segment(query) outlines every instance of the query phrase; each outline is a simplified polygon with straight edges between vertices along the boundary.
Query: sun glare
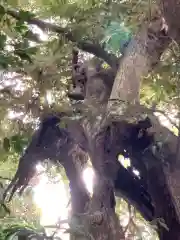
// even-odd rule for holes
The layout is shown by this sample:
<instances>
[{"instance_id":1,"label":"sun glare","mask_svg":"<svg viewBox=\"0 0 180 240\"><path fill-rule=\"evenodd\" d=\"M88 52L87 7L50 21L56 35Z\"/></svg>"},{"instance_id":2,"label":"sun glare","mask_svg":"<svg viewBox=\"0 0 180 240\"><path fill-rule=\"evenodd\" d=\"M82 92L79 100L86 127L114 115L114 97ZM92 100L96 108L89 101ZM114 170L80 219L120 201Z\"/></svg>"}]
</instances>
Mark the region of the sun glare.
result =
<instances>
[{"instance_id":1,"label":"sun glare","mask_svg":"<svg viewBox=\"0 0 180 240\"><path fill-rule=\"evenodd\" d=\"M93 191L93 187L94 173L93 169L91 167L87 167L83 172L83 179L85 183L87 189L92 195Z\"/></svg>"},{"instance_id":2,"label":"sun glare","mask_svg":"<svg viewBox=\"0 0 180 240\"><path fill-rule=\"evenodd\" d=\"M68 213L69 209L67 207L68 201L69 201L63 180L61 180L57 183L51 183L48 178L46 174L47 173L40 174L40 178L36 186L34 186L33 191L33 198L34 202L36 205L40 210L40 224L43 226L52 225L56 225L60 219L64 220L68 218ZM92 194L93 188L93 181L94 173L92 168L89 167L84 170L82 176L88 191ZM61 230L60 232L59 230L58 235L62 239L69 239L69 238L68 234L63 234ZM37 167L37 171L41 173L44 169L42 165L38 164ZM47 233L47 234L51 234L52 230L46 229ZM63 228L68 228L67 224L65 225L64 223Z\"/></svg>"},{"instance_id":3,"label":"sun glare","mask_svg":"<svg viewBox=\"0 0 180 240\"><path fill-rule=\"evenodd\" d=\"M61 181L57 184L51 183L48 181L48 177L43 175L40 180L38 184L34 189L34 200L36 204L41 211L41 217L40 221L41 225L43 225L56 224L58 221L60 217L64 219L68 218L67 217L67 214L66 207L68 200L63 182Z\"/></svg>"}]
</instances>

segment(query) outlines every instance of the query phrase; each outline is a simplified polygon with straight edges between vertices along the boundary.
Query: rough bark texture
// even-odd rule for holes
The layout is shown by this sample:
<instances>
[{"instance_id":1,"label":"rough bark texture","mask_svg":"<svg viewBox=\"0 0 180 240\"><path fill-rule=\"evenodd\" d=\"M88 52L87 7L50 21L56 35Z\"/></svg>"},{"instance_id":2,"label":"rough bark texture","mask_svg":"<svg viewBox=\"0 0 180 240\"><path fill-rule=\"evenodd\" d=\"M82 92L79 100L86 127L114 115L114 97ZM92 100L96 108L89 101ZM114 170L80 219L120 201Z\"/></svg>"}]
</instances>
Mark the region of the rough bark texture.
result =
<instances>
[{"instance_id":1,"label":"rough bark texture","mask_svg":"<svg viewBox=\"0 0 180 240\"><path fill-rule=\"evenodd\" d=\"M145 76L152 68L152 67L158 63L161 55L170 42L170 39L162 28L163 26L162 18L160 17L151 22L148 26L143 26L139 33L135 37L130 43L126 51L124 57L120 63L113 87L110 99L114 99L118 100L127 101L131 103L135 103L139 101L140 82L143 76Z\"/></svg>"},{"instance_id":2,"label":"rough bark texture","mask_svg":"<svg viewBox=\"0 0 180 240\"><path fill-rule=\"evenodd\" d=\"M161 154L157 153L155 156L150 149L145 151L144 153L136 154L136 152L131 152L131 159L133 160L135 159L140 162L141 166L145 165L144 166L146 170L146 178L149 191L153 199L155 206L155 214L154 218L163 218L168 229L162 227L159 227L159 233L160 239L179 239L180 234L179 229L179 224L178 213L176 209L176 205L174 204L174 200L171 193L171 188L173 188L173 185L169 185L169 183L167 180L167 172L170 171L165 162L170 160L169 157L172 156L172 151L168 148L168 144L161 149ZM164 137L172 133L168 129L164 128L158 122L158 129L160 130L155 133L156 140L159 139L159 131L166 133ZM163 162L163 157L162 153L164 153L166 158ZM157 124L156 127L157 130ZM177 192L175 195L176 196Z\"/></svg>"},{"instance_id":3,"label":"rough bark texture","mask_svg":"<svg viewBox=\"0 0 180 240\"><path fill-rule=\"evenodd\" d=\"M176 137L158 123L157 118L155 122L152 116L152 122L154 123L156 140L165 139L169 138L161 150L163 154L163 162L162 159L162 155L156 158L159 162L152 165L152 157L145 158L148 163L146 166L147 170L149 187L156 207L156 213L157 217L163 217L170 231L163 229L159 230L160 239L180 239L179 228L179 183L178 179L180 175L179 169L177 168L172 171L164 166L163 167L164 161L170 163L171 167L173 164L173 158L175 162L177 141ZM111 95L111 99L127 101L134 103L138 101L138 97L140 84L140 78L149 71L159 58L164 49L169 42L168 38L162 35L162 29L159 24L159 35L156 31L157 37L153 45L151 40L147 46L150 46L151 52L144 46L144 42L148 42L149 37L146 31L142 42L137 39L135 43L135 48L132 43L129 50L127 48L126 56L122 62L114 83ZM145 161L141 161L142 165ZM116 111L119 111L118 106Z\"/></svg>"}]
</instances>

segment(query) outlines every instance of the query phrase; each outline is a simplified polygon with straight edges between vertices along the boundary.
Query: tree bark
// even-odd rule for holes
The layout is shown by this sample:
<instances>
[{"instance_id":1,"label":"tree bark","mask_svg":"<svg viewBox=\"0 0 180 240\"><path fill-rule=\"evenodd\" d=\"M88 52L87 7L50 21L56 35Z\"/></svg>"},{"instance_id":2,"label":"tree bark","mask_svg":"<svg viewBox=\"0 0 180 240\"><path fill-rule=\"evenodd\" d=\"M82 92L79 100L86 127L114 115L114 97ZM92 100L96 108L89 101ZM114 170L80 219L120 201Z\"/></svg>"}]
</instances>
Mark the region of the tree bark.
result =
<instances>
[{"instance_id":1,"label":"tree bark","mask_svg":"<svg viewBox=\"0 0 180 240\"><path fill-rule=\"evenodd\" d=\"M166 36L165 36L160 23L156 33L156 39L151 39L151 38L147 31L141 32L142 38L135 38L131 43L125 54L118 71L113 87L110 99L113 99L121 101L126 101L132 103L137 103L139 100L140 78L147 74L158 61L162 53L171 40ZM152 162L150 158L148 158L148 162L151 167L147 166L149 188L155 203L157 217L163 217L170 231L168 231L160 227L159 232L160 239L180 239L179 226L180 220L179 216L180 202L179 203L180 195L180 182L179 180L180 172L178 168L172 170L169 168L165 167L160 157L157 158L159 162L151 166ZM151 118L155 128L155 136L156 140L168 139L162 150L165 161L173 165L173 158L175 161L176 155L176 148L178 139L171 132L164 128L154 120L154 116ZM115 112L117 116L121 110L121 106L116 103ZM146 45L143 43L149 43Z\"/></svg>"},{"instance_id":2,"label":"tree bark","mask_svg":"<svg viewBox=\"0 0 180 240\"><path fill-rule=\"evenodd\" d=\"M166 128L161 126L159 122L155 117L152 117L152 121L154 125L155 135L156 140L164 143L161 150L161 154L157 156L161 158L159 158L159 163L155 167L154 174L156 174L156 181L157 179L156 186L158 182L161 187L164 183L164 189L162 189L162 197L161 204L164 203L167 207L164 206L164 210L165 216L163 217L169 226L170 231L165 235L163 239L168 239L168 234L176 234L176 239L180 239L179 225L180 223L180 201L179 203L180 195L180 180L179 178L180 174L180 170L177 164L176 160L177 158L179 162L179 156L177 156L177 146L179 139ZM166 143L162 141L162 139L166 139ZM163 191L166 196L163 197ZM167 202L164 200L167 199ZM166 210L169 209L169 211Z\"/></svg>"},{"instance_id":3,"label":"tree bark","mask_svg":"<svg viewBox=\"0 0 180 240\"><path fill-rule=\"evenodd\" d=\"M158 63L162 54L169 44L170 43L170 39L163 28L163 20L161 15L158 19L153 19L149 25L143 26L139 33L132 40L126 50L123 58L120 62L119 67L113 86L111 94L110 100L115 99L115 100L126 101L130 102L131 104L139 102L139 97L140 83L142 78L147 75L149 71L151 71L154 66Z\"/></svg>"},{"instance_id":4,"label":"tree bark","mask_svg":"<svg viewBox=\"0 0 180 240\"><path fill-rule=\"evenodd\" d=\"M178 176L173 174L179 174L179 170L172 171L173 159L174 154L173 149L176 144L173 144L173 141L177 142L177 138L166 128L161 125L156 117L152 115L151 117L152 123L153 121L154 135L157 142L161 141L169 136L169 140L164 145L160 151L155 154L153 153L151 148L147 149L146 151L141 153L131 152L130 158L133 160L136 159L141 165L142 168L143 164L146 170L146 179L149 191L153 199L155 207L155 214L154 219L163 219L165 223L166 227L164 227L158 223L158 231L160 239L180 239L180 225L177 207L178 204L174 198L180 195L177 190L179 185ZM177 183L170 182L168 178L172 178L172 174L176 179Z\"/></svg>"}]
</instances>

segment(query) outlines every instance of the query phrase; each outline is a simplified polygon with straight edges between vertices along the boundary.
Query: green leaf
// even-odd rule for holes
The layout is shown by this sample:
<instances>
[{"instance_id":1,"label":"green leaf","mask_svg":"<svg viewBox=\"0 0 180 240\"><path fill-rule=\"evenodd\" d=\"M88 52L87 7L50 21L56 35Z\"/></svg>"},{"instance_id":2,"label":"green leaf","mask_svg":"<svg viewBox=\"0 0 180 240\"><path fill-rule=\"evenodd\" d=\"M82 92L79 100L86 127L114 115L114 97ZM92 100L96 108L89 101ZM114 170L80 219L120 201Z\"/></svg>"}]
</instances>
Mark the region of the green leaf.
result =
<instances>
[{"instance_id":1,"label":"green leaf","mask_svg":"<svg viewBox=\"0 0 180 240\"><path fill-rule=\"evenodd\" d=\"M1 34L0 35L0 49L3 50L5 46L7 37L5 36L7 35Z\"/></svg>"},{"instance_id":2,"label":"green leaf","mask_svg":"<svg viewBox=\"0 0 180 240\"><path fill-rule=\"evenodd\" d=\"M6 13L6 12L5 8L1 5L0 6L0 21Z\"/></svg>"},{"instance_id":3,"label":"green leaf","mask_svg":"<svg viewBox=\"0 0 180 240\"><path fill-rule=\"evenodd\" d=\"M31 13L27 11L20 10L19 12L19 16L22 21L27 21L31 18L34 17L34 14Z\"/></svg>"},{"instance_id":4,"label":"green leaf","mask_svg":"<svg viewBox=\"0 0 180 240\"><path fill-rule=\"evenodd\" d=\"M28 139L26 139L22 136L18 135L15 135L10 138L11 146L13 147L14 151L18 153L19 154L20 152L21 154L24 148L28 143Z\"/></svg>"},{"instance_id":5,"label":"green leaf","mask_svg":"<svg viewBox=\"0 0 180 240\"><path fill-rule=\"evenodd\" d=\"M38 49L37 47L31 47L27 49L26 48L26 52L29 56L29 53L31 55L35 55L37 53Z\"/></svg>"},{"instance_id":6,"label":"green leaf","mask_svg":"<svg viewBox=\"0 0 180 240\"><path fill-rule=\"evenodd\" d=\"M17 66L19 63L17 57L11 55L7 56L4 54L0 54L0 67L3 69L7 69L9 65L13 65L11 64L16 63Z\"/></svg>"},{"instance_id":7,"label":"green leaf","mask_svg":"<svg viewBox=\"0 0 180 240\"><path fill-rule=\"evenodd\" d=\"M9 152L10 148L10 142L8 138L4 138L3 143L3 147L6 152Z\"/></svg>"},{"instance_id":8,"label":"green leaf","mask_svg":"<svg viewBox=\"0 0 180 240\"><path fill-rule=\"evenodd\" d=\"M16 21L16 26L14 28L16 31L22 34L27 34L25 33L29 30L28 29L27 25L26 25L20 21L18 21L17 23Z\"/></svg>"},{"instance_id":9,"label":"green leaf","mask_svg":"<svg viewBox=\"0 0 180 240\"><path fill-rule=\"evenodd\" d=\"M2 55L0 55L0 67L4 68L2 69L7 69L8 67L8 63L6 58Z\"/></svg>"},{"instance_id":10,"label":"green leaf","mask_svg":"<svg viewBox=\"0 0 180 240\"><path fill-rule=\"evenodd\" d=\"M25 51L21 49L18 49L14 51L15 54L19 56L22 60L26 60L31 63L32 62L31 58Z\"/></svg>"},{"instance_id":11,"label":"green leaf","mask_svg":"<svg viewBox=\"0 0 180 240\"><path fill-rule=\"evenodd\" d=\"M4 216L7 214L11 215L9 214L11 213L9 208L3 203L0 205L0 214L1 218L3 213L3 217Z\"/></svg>"}]
</instances>

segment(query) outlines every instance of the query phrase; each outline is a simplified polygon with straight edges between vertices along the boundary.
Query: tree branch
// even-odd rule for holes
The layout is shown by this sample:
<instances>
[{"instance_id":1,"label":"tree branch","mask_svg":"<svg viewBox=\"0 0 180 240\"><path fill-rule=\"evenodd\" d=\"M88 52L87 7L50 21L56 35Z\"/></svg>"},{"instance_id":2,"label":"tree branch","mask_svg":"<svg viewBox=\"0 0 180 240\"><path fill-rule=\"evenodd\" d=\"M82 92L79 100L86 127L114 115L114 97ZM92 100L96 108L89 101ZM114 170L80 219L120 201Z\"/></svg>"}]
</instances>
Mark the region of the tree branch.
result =
<instances>
[{"instance_id":1,"label":"tree branch","mask_svg":"<svg viewBox=\"0 0 180 240\"><path fill-rule=\"evenodd\" d=\"M127 101L133 103L139 102L139 98L140 82L141 78L147 74L159 61L161 55L170 42L170 39L162 28L162 18L153 20L148 26L143 26L139 33L132 40L126 50L118 70L113 87L110 99L114 99L118 100Z\"/></svg>"},{"instance_id":2,"label":"tree branch","mask_svg":"<svg viewBox=\"0 0 180 240\"><path fill-rule=\"evenodd\" d=\"M49 23L33 17L29 17L28 20L26 20L29 24L33 24L37 26L43 30L50 30L53 32L64 35L64 36L67 40L77 44L77 47L82 50L90 53L95 55L97 57L102 59L106 62L112 67L117 67L118 61L118 60L115 55L107 53L99 44L94 44L93 42L87 41L82 41L76 38L73 34L74 33L70 31L66 28L63 28L55 24ZM21 19L19 11L17 11L13 9L7 9L7 14L18 20L20 20Z\"/></svg>"}]
</instances>

